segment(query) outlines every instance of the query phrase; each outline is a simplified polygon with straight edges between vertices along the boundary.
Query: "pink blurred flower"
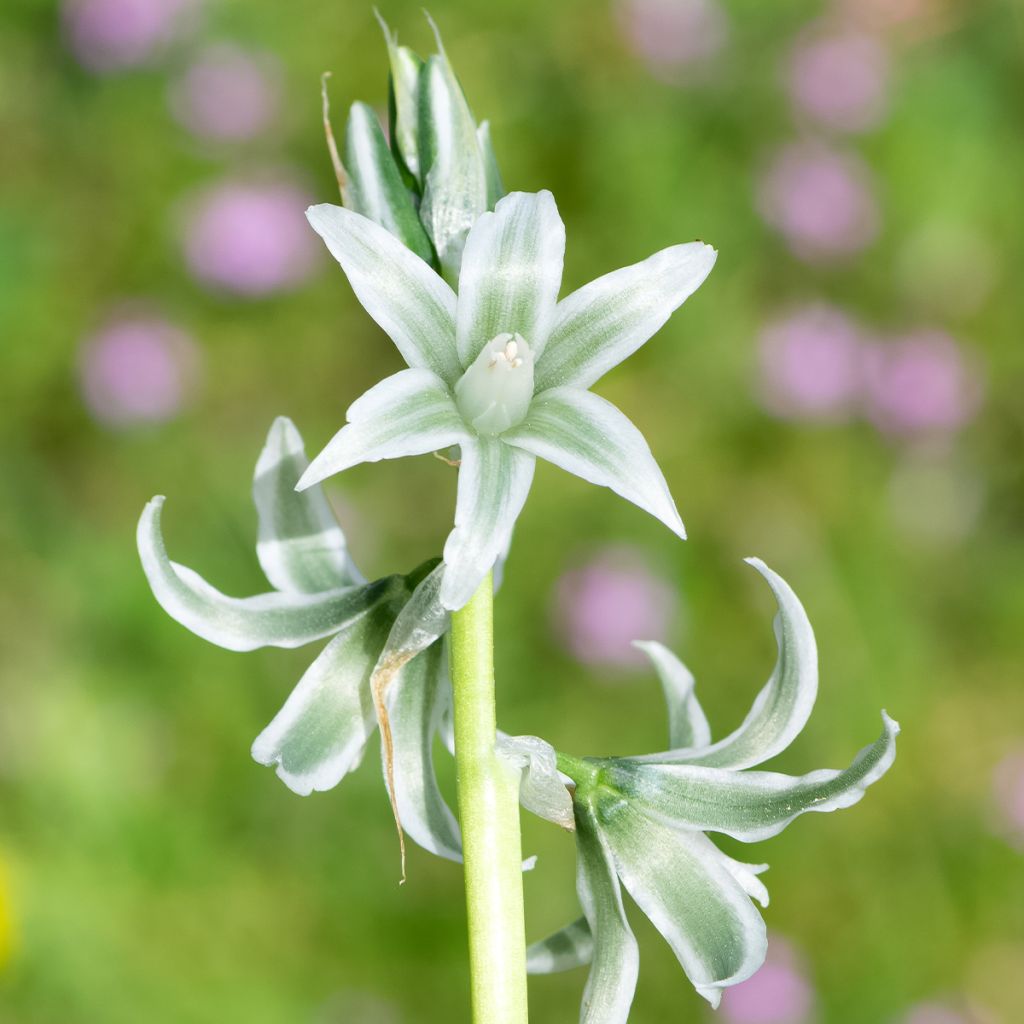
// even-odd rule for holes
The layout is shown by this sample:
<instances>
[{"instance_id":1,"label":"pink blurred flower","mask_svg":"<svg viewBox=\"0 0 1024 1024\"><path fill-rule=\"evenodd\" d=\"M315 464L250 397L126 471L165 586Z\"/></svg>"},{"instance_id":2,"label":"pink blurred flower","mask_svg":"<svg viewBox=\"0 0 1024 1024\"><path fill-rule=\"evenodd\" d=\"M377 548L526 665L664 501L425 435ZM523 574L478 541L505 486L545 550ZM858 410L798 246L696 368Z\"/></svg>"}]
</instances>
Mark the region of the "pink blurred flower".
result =
<instances>
[{"instance_id":1,"label":"pink blurred flower","mask_svg":"<svg viewBox=\"0 0 1024 1024\"><path fill-rule=\"evenodd\" d=\"M982 392L980 377L955 341L942 331L921 330L886 343L875 345L868 352L865 365L866 415L883 432L895 435L950 434L966 424L977 412Z\"/></svg>"},{"instance_id":2,"label":"pink blurred flower","mask_svg":"<svg viewBox=\"0 0 1024 1024\"><path fill-rule=\"evenodd\" d=\"M635 640L665 641L677 607L674 591L661 579L653 574L638 551L627 547L613 547L607 549L582 566L565 573L557 585L554 608L556 625L563 643L575 657L587 664L620 667L634 667L645 663L644 656L631 644Z\"/></svg>"},{"instance_id":3,"label":"pink blurred flower","mask_svg":"<svg viewBox=\"0 0 1024 1024\"><path fill-rule=\"evenodd\" d=\"M877 38L862 32L813 29L799 38L789 57L788 90L791 101L799 112L827 127L844 132L862 132L878 123L884 110L888 75L888 58L885 48Z\"/></svg>"},{"instance_id":4,"label":"pink blurred flower","mask_svg":"<svg viewBox=\"0 0 1024 1024\"><path fill-rule=\"evenodd\" d=\"M187 15L195 8L197 0L65 0L62 13L63 31L67 45L78 61L89 70L99 73L108 73L144 64L181 34L188 23Z\"/></svg>"},{"instance_id":5,"label":"pink blurred flower","mask_svg":"<svg viewBox=\"0 0 1024 1024\"><path fill-rule=\"evenodd\" d=\"M813 142L796 142L781 149L767 166L758 186L758 207L764 219L784 236L793 252L808 262L828 261L852 255L867 246L878 233L879 217L866 166L858 158Z\"/></svg>"},{"instance_id":6,"label":"pink blurred flower","mask_svg":"<svg viewBox=\"0 0 1024 1024\"><path fill-rule=\"evenodd\" d=\"M950 0L834 0L834 6L840 17L869 31L884 32L913 41L948 30L957 19L957 12ZM962 10L964 5L956 5Z\"/></svg>"},{"instance_id":7,"label":"pink blurred flower","mask_svg":"<svg viewBox=\"0 0 1024 1024\"><path fill-rule=\"evenodd\" d=\"M86 406L97 420L108 425L119 426L164 421L176 415L189 398L198 378L199 352L191 337L174 325L152 314L126 312L117 315L81 344L79 364L80 386Z\"/></svg>"},{"instance_id":8,"label":"pink blurred flower","mask_svg":"<svg viewBox=\"0 0 1024 1024\"><path fill-rule=\"evenodd\" d=\"M760 388L764 405L773 413L781 417L834 420L848 417L859 400L862 379L861 372L863 351L861 331L846 315L836 308L822 304L801 307L785 318L769 324L759 336Z\"/></svg>"},{"instance_id":9,"label":"pink blurred flower","mask_svg":"<svg viewBox=\"0 0 1024 1024\"><path fill-rule=\"evenodd\" d=\"M249 296L262 295L293 287L307 278L318 261L319 251L313 232L308 229L304 211L309 201L304 192L293 184L282 182L262 184L239 182L229 182L209 188L196 199L187 220L184 245L187 264L196 278L211 287Z\"/></svg>"},{"instance_id":10,"label":"pink blurred flower","mask_svg":"<svg viewBox=\"0 0 1024 1024\"><path fill-rule=\"evenodd\" d=\"M813 989L798 955L790 944L779 936L771 935L765 964L747 980L724 990L719 1013L728 1024L803 1024L810 1020L814 1002Z\"/></svg>"},{"instance_id":11,"label":"pink blurred flower","mask_svg":"<svg viewBox=\"0 0 1024 1024\"><path fill-rule=\"evenodd\" d=\"M209 47L203 51L172 87L169 98L173 114L182 125L199 138L231 142L252 138L266 128L277 116L280 99L279 71L273 61L262 55L252 54L233 46L221 44Z\"/></svg>"},{"instance_id":12,"label":"pink blurred flower","mask_svg":"<svg viewBox=\"0 0 1024 1024\"><path fill-rule=\"evenodd\" d=\"M706 64L722 50L728 38L728 23L723 10L716 0L617 0L616 7L619 22L633 49L658 76L675 82L681 71Z\"/></svg>"},{"instance_id":13,"label":"pink blurred flower","mask_svg":"<svg viewBox=\"0 0 1024 1024\"><path fill-rule=\"evenodd\" d=\"M1010 753L998 764L993 774L992 789L996 812L998 816L998 826L1014 844L1024 850L1024 747Z\"/></svg>"},{"instance_id":14,"label":"pink blurred flower","mask_svg":"<svg viewBox=\"0 0 1024 1024\"><path fill-rule=\"evenodd\" d=\"M923 1002L911 1008L903 1019L901 1024L974 1024L971 1018L952 1009L944 1004L936 1002Z\"/></svg>"}]
</instances>

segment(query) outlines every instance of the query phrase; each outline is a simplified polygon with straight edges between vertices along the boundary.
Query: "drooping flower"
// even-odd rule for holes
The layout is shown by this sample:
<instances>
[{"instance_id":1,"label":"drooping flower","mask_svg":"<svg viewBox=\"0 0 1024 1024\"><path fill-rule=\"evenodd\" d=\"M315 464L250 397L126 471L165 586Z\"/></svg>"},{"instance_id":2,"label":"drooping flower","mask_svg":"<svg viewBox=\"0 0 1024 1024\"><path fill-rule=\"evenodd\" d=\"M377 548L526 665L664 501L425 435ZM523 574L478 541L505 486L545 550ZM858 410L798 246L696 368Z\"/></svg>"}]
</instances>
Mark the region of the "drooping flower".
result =
<instances>
[{"instance_id":1,"label":"drooping flower","mask_svg":"<svg viewBox=\"0 0 1024 1024\"><path fill-rule=\"evenodd\" d=\"M384 706L394 767L384 761L396 814L406 831L424 848L455 860L461 856L458 827L437 786L433 773L432 746L450 698L446 651L440 638L447 629L447 617L437 600L441 571L432 562L409 574L366 583L350 558L344 535L320 487L297 493L293 487L308 464L300 435L290 420L281 417L274 422L256 466L253 490L258 517L257 558L273 590L238 599L224 595L191 570L169 560L161 531L162 496L152 499L139 520L137 540L143 568L156 599L170 616L199 636L228 650L248 651L267 646L291 648L331 637L278 713L253 743L252 754L257 762L273 767L289 788L300 795L330 789L359 764Z\"/></svg>"},{"instance_id":2,"label":"drooping flower","mask_svg":"<svg viewBox=\"0 0 1024 1024\"><path fill-rule=\"evenodd\" d=\"M309 486L358 463L425 453L458 445L461 453L455 526L445 545L442 602L452 610L464 605L506 545L529 490L537 455L595 484L607 486L661 520L682 537L685 531L663 477L641 433L619 410L587 389L649 339L708 275L716 257L713 248L698 242L673 246L638 264L610 273L559 301L565 230L550 192L510 194L476 221L467 238L457 294L435 271L378 224L347 209L328 205L312 207L306 215L344 270L360 302L394 342L410 367L376 385L349 408L347 424L314 460L298 486Z\"/></svg>"},{"instance_id":3,"label":"drooping flower","mask_svg":"<svg viewBox=\"0 0 1024 1024\"><path fill-rule=\"evenodd\" d=\"M843 771L824 770L797 777L751 769L786 749L806 724L817 695L817 648L805 611L789 586L758 559L748 560L772 588L779 610L774 625L779 654L775 669L740 727L723 740L712 742L708 722L695 697L693 677L668 649L658 644L643 644L661 679L669 706L670 751L641 757L579 759L558 755L558 767L572 779L577 846L577 886L584 917L528 950L528 965L533 972L547 972L592 963L580 1017L584 1024L624 1024L637 980L638 948L623 910L622 885L669 943L697 991L716 1007L724 989L750 978L766 959L766 926L751 900L767 905L768 893L758 877L768 866L740 863L720 851L704 833L718 832L748 843L775 836L800 814L851 807L893 763L898 725L883 712L884 733Z\"/></svg>"}]
</instances>

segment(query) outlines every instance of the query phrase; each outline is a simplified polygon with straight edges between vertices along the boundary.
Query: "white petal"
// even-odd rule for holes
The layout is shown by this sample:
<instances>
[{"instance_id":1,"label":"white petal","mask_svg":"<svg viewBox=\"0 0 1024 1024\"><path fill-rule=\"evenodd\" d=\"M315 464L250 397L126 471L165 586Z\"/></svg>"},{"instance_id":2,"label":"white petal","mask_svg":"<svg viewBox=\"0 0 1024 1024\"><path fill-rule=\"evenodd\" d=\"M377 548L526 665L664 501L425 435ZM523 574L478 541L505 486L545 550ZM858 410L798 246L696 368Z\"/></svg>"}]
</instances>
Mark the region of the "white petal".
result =
<instances>
[{"instance_id":1,"label":"white petal","mask_svg":"<svg viewBox=\"0 0 1024 1024\"><path fill-rule=\"evenodd\" d=\"M270 592L246 598L230 598L214 588L193 571L169 560L161 533L160 519L164 498L156 497L147 504L138 524L137 541L142 565L154 595L164 611L195 634L219 646L236 651L247 651L266 646L293 648L336 633L368 609L393 594L400 581L394 577L363 586L355 586L314 594Z\"/></svg>"},{"instance_id":2,"label":"white petal","mask_svg":"<svg viewBox=\"0 0 1024 1024\"><path fill-rule=\"evenodd\" d=\"M256 466L253 493L258 516L257 556L268 580L278 590L305 593L315 593L366 582L351 561L345 536L321 488L313 487L300 494L294 488L308 464L301 436L291 420L279 416L272 426Z\"/></svg>"},{"instance_id":3,"label":"white petal","mask_svg":"<svg viewBox=\"0 0 1024 1024\"><path fill-rule=\"evenodd\" d=\"M469 434L446 385L428 369L406 369L378 383L353 403L347 411L348 422L313 461L299 481L298 488L304 489L356 464L422 454L462 443Z\"/></svg>"},{"instance_id":4,"label":"white petal","mask_svg":"<svg viewBox=\"0 0 1024 1024\"><path fill-rule=\"evenodd\" d=\"M667 647L657 642L634 641L633 645L646 654L654 666L662 685L668 710L669 724L669 741L672 748L708 746L711 741L711 733L707 719L694 693L695 681L693 675Z\"/></svg>"},{"instance_id":5,"label":"white petal","mask_svg":"<svg viewBox=\"0 0 1024 1024\"><path fill-rule=\"evenodd\" d=\"M487 208L492 211L498 202L506 193L500 170L492 144L489 122L485 120L478 126L477 133L478 142L484 162L487 186Z\"/></svg>"},{"instance_id":6,"label":"white petal","mask_svg":"<svg viewBox=\"0 0 1024 1024\"><path fill-rule=\"evenodd\" d=\"M504 441L544 459L591 483L607 487L657 518L679 536L685 538L685 530L664 478L642 434L615 406L600 397L576 388L555 388L536 396L524 422L500 435Z\"/></svg>"},{"instance_id":7,"label":"white petal","mask_svg":"<svg viewBox=\"0 0 1024 1024\"><path fill-rule=\"evenodd\" d=\"M462 373L455 346L455 294L433 269L384 228L367 218L338 206L322 204L307 209L307 218L344 270L357 297L368 313L390 337L410 367L430 369L452 386Z\"/></svg>"},{"instance_id":8,"label":"white petal","mask_svg":"<svg viewBox=\"0 0 1024 1024\"><path fill-rule=\"evenodd\" d=\"M509 536L526 499L532 480L535 463L533 457L496 439L475 438L462 443L454 528L444 546L445 576L441 591L441 603L450 610L459 609L470 599L484 577L507 546Z\"/></svg>"},{"instance_id":9,"label":"white petal","mask_svg":"<svg viewBox=\"0 0 1024 1024\"><path fill-rule=\"evenodd\" d=\"M524 336L536 359L542 350L552 323L561 282L565 244L565 230L551 192L545 191L534 194L514 192L497 202L494 212L481 215L474 224L466 242L460 276L456 323L457 348L462 365L468 368L487 343L504 332Z\"/></svg>"},{"instance_id":10,"label":"white petal","mask_svg":"<svg viewBox=\"0 0 1024 1024\"><path fill-rule=\"evenodd\" d=\"M537 368L537 390L564 385L588 388L609 370L627 358L655 334L673 313L704 281L714 264L717 254L710 246L695 242L665 249L642 262L610 273L586 285L559 302L549 341Z\"/></svg>"},{"instance_id":11,"label":"white petal","mask_svg":"<svg viewBox=\"0 0 1024 1024\"><path fill-rule=\"evenodd\" d=\"M520 792L520 801L523 807L532 813L568 830L575 828L572 799L557 768L555 749L545 741L533 736L510 737L499 733L497 749L499 755L507 760L521 773Z\"/></svg>"},{"instance_id":12,"label":"white petal","mask_svg":"<svg viewBox=\"0 0 1024 1024\"><path fill-rule=\"evenodd\" d=\"M391 136L406 167L413 177L419 178L418 141L419 113L418 104L419 80L424 61L408 47L398 45L397 40L380 14L376 11L378 20L384 33L389 53L392 107Z\"/></svg>"},{"instance_id":13,"label":"white petal","mask_svg":"<svg viewBox=\"0 0 1024 1024\"><path fill-rule=\"evenodd\" d=\"M527 949L527 971L531 974L546 974L562 972L590 963L593 957L594 943L590 927L585 917L581 917L548 937L532 944Z\"/></svg>"}]
</instances>

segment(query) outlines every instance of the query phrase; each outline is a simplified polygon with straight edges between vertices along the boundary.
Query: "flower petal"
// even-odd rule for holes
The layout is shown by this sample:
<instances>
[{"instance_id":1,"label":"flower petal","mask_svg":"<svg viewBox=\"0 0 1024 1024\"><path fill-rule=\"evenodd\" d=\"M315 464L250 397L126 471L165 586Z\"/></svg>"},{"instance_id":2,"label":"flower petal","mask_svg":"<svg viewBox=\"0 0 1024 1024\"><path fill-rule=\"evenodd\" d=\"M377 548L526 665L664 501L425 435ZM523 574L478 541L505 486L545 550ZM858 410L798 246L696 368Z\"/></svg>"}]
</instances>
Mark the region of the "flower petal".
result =
<instances>
[{"instance_id":1,"label":"flower petal","mask_svg":"<svg viewBox=\"0 0 1024 1024\"><path fill-rule=\"evenodd\" d=\"M429 370L417 368L403 370L381 381L356 400L347 411L348 424L341 429L313 461L298 482L299 489L304 489L356 464L421 454L459 444L468 438L468 431L445 384Z\"/></svg>"},{"instance_id":2,"label":"flower petal","mask_svg":"<svg viewBox=\"0 0 1024 1024\"><path fill-rule=\"evenodd\" d=\"M455 347L455 295L451 288L421 259L384 228L367 218L338 206L322 204L307 209L307 218L342 267L360 303L392 340L409 366L429 369L453 386L462 372Z\"/></svg>"},{"instance_id":3,"label":"flower petal","mask_svg":"<svg viewBox=\"0 0 1024 1024\"><path fill-rule=\"evenodd\" d=\"M532 481L535 462L531 455L505 444L499 439L477 437L462 443L454 528L447 539L443 553L446 570L441 590L441 603L450 610L461 608L469 599L507 545L508 538L525 501Z\"/></svg>"},{"instance_id":4,"label":"flower petal","mask_svg":"<svg viewBox=\"0 0 1024 1024\"><path fill-rule=\"evenodd\" d=\"M546 974L557 973L588 964L593 959L594 945L592 933L585 917L581 917L548 937L532 944L527 949L527 972L531 974Z\"/></svg>"},{"instance_id":5,"label":"flower petal","mask_svg":"<svg viewBox=\"0 0 1024 1024\"><path fill-rule=\"evenodd\" d=\"M231 598L215 589L192 570L172 562L168 557L159 525L164 497L155 497L146 506L138 523L137 542L143 568L155 597L165 612L198 636L229 650L247 651L266 646L293 648L336 633L376 604L392 595L399 581L393 577L362 586L347 587L316 594L270 592L246 598Z\"/></svg>"},{"instance_id":6,"label":"flower petal","mask_svg":"<svg viewBox=\"0 0 1024 1024\"><path fill-rule=\"evenodd\" d=\"M588 388L607 372L637 350L661 328L671 315L703 282L713 267L717 254L714 249L699 241L668 248L639 263L602 276L569 295L558 304L553 328L542 358L537 361L536 376L538 390L564 385Z\"/></svg>"},{"instance_id":7,"label":"flower petal","mask_svg":"<svg viewBox=\"0 0 1024 1024\"><path fill-rule=\"evenodd\" d=\"M695 681L693 675L673 653L661 643L634 641L633 645L647 655L654 666L662 685L668 710L669 724L669 741L672 748L688 747L704 747L711 743L711 733L707 719L694 693Z\"/></svg>"},{"instance_id":8,"label":"flower petal","mask_svg":"<svg viewBox=\"0 0 1024 1024\"><path fill-rule=\"evenodd\" d=\"M345 536L321 488L313 487L301 494L294 491L297 481L308 465L302 438L292 421L286 417L278 417L273 423L256 465L253 493L258 516L257 556L268 580L277 590L304 593L316 593L366 582L350 559Z\"/></svg>"},{"instance_id":9,"label":"flower petal","mask_svg":"<svg viewBox=\"0 0 1024 1024\"><path fill-rule=\"evenodd\" d=\"M764 577L772 589L778 605L778 612L773 623L778 650L778 659L772 675L755 700L746 718L739 728L721 741L705 748L673 750L636 759L654 763L703 765L719 768L742 769L762 763L787 748L804 727L816 700L818 684L817 650L813 631L803 606L787 583L757 558L748 558L747 562Z\"/></svg>"},{"instance_id":10,"label":"flower petal","mask_svg":"<svg viewBox=\"0 0 1024 1024\"><path fill-rule=\"evenodd\" d=\"M538 816L571 831L575 828L572 799L557 768L555 749L545 741L533 736L512 737L499 733L497 745L498 754L514 765L521 773L520 792L520 802L525 809Z\"/></svg>"},{"instance_id":11,"label":"flower petal","mask_svg":"<svg viewBox=\"0 0 1024 1024\"><path fill-rule=\"evenodd\" d=\"M388 49L390 66L389 87L389 118L392 147L396 156L404 165L413 178L419 179L418 140L418 100L419 77L424 61L410 48L398 45L397 38L390 30L383 18L376 12L378 20L384 33Z\"/></svg>"},{"instance_id":12,"label":"flower petal","mask_svg":"<svg viewBox=\"0 0 1024 1024\"><path fill-rule=\"evenodd\" d=\"M375 111L366 104L356 102L351 108L345 136L345 165L348 175L344 191L345 206L384 227L425 262L430 263L434 257L431 244L385 138Z\"/></svg>"},{"instance_id":13,"label":"flower petal","mask_svg":"<svg viewBox=\"0 0 1024 1024\"><path fill-rule=\"evenodd\" d=\"M603 838L590 801L577 799L575 807L577 831L577 891L593 940L591 967L582 999L580 1024L626 1024L635 991L639 965L638 947L625 915L619 882L612 861L612 856Z\"/></svg>"},{"instance_id":14,"label":"flower petal","mask_svg":"<svg viewBox=\"0 0 1024 1024\"><path fill-rule=\"evenodd\" d=\"M462 860L460 831L456 819L438 788L433 761L433 741L438 732L442 715L451 701L451 686L447 669L447 653L443 642L437 641L402 667L388 689L389 718L393 742L395 799L402 827L419 845L438 856L457 861Z\"/></svg>"},{"instance_id":15,"label":"flower petal","mask_svg":"<svg viewBox=\"0 0 1024 1024\"><path fill-rule=\"evenodd\" d=\"M704 998L717 1008L723 988L749 978L764 962L767 945L764 922L734 874L734 868L703 834L675 830L642 814L632 803L611 795L599 799L595 813L622 884L673 949L689 979Z\"/></svg>"},{"instance_id":16,"label":"flower petal","mask_svg":"<svg viewBox=\"0 0 1024 1024\"><path fill-rule=\"evenodd\" d=\"M460 276L456 323L456 341L462 366L469 368L487 343L502 333L518 333L528 342L535 360L544 346L555 311L562 274L565 246L565 229L550 191L535 193L512 192L498 202L493 212L483 213L474 224L467 238Z\"/></svg>"},{"instance_id":17,"label":"flower petal","mask_svg":"<svg viewBox=\"0 0 1024 1024\"><path fill-rule=\"evenodd\" d=\"M685 530L664 478L642 434L615 406L596 395L576 388L565 387L550 390L536 396L524 421L501 435L502 440L546 460L591 483L607 487L657 518L679 536L685 538Z\"/></svg>"},{"instance_id":18,"label":"flower petal","mask_svg":"<svg viewBox=\"0 0 1024 1024\"><path fill-rule=\"evenodd\" d=\"M862 798L867 788L886 773L894 761L899 726L883 712L884 731L877 741L860 751L850 766L842 771L820 770L798 777L771 772L748 771L742 772L692 765L640 763L629 759L601 761L602 780L644 811L670 826L689 830L721 832L745 842L757 842L778 834L799 815L808 812L828 812L852 806Z\"/></svg>"},{"instance_id":19,"label":"flower petal","mask_svg":"<svg viewBox=\"0 0 1024 1024\"><path fill-rule=\"evenodd\" d=\"M302 796L331 789L360 763L366 743L377 725L369 684L370 674L397 612L393 601L380 603L333 639L311 665L276 716L252 744L252 756L260 765L275 766L278 775L292 791Z\"/></svg>"},{"instance_id":20,"label":"flower petal","mask_svg":"<svg viewBox=\"0 0 1024 1024\"><path fill-rule=\"evenodd\" d=\"M478 126L477 133L478 142L484 162L487 187L487 210L493 210L498 201L504 197L506 193L500 169L492 145L489 121L485 120Z\"/></svg>"}]
</instances>

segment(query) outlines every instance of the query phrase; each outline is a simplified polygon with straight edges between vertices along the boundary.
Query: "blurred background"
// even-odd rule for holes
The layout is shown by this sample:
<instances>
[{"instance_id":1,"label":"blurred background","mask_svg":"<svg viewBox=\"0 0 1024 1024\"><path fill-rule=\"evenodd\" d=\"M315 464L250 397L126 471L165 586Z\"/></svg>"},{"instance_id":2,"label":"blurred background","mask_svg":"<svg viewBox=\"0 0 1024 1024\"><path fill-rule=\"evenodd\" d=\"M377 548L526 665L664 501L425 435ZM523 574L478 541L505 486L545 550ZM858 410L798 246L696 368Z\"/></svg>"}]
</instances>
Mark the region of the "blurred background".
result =
<instances>
[{"instance_id":1,"label":"blurred background","mask_svg":"<svg viewBox=\"0 0 1024 1024\"><path fill-rule=\"evenodd\" d=\"M1010 1024L1024 1020L1024 464L1023 460L1024 26L1020 4L977 0L560 0L493 0L487 5L431 2L476 116L488 118L508 188L554 190L568 231L566 288L695 236L721 250L713 276L650 344L597 386L642 428L669 480L692 539L684 544L634 508L543 463L521 522L497 609L500 721L510 733L538 733L573 754L638 753L665 745L659 684L627 646L636 637L669 641L692 668L717 735L736 725L773 665L770 593L740 557L757 553L792 583L816 625L823 677L818 707L802 737L772 766L793 773L844 765L877 734L881 706L905 727L895 768L854 810L805 818L743 858L770 861L769 964L727 997L716 1019L732 1024ZM375 752L339 789L302 800L249 758L250 742L280 707L314 651L227 653L192 636L157 609L136 560L134 522L150 495L168 494L165 527L172 555L233 595L265 590L253 553L252 466L274 415L291 415L314 452L334 433L355 396L402 365L301 216L308 201L338 201L321 129L317 76L329 68L338 130L351 99L386 106L386 54L369 4L207 0L5 0L0 18L0 553L0 1019L16 1024L397 1023L468 1019L461 870L413 848L405 887ZM407 569L438 552L451 521L455 479L449 467L427 457L356 468L328 485L360 566L370 576ZM523 844L541 860L526 880L530 939L577 916L571 838L530 819ZM643 959L633 1022L711 1020L654 929L635 915ZM576 1020L584 971L533 980L532 1020L544 1024ZM433 46L418 3L389 0L383 14L422 53Z\"/></svg>"}]
</instances>

